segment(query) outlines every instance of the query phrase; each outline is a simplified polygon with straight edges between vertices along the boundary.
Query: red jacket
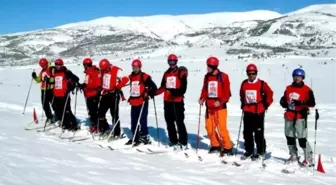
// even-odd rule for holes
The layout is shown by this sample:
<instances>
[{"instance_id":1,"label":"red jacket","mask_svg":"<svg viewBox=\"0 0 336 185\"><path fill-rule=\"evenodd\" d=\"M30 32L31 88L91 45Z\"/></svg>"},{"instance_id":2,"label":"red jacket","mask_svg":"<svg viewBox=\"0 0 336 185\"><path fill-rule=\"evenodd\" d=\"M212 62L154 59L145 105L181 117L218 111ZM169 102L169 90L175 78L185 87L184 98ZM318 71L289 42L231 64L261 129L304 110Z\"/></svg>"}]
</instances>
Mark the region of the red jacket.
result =
<instances>
[{"instance_id":1,"label":"red jacket","mask_svg":"<svg viewBox=\"0 0 336 185\"><path fill-rule=\"evenodd\" d=\"M55 70L54 73L54 79L55 77L54 84L53 93L55 97L65 97L68 93L74 89L76 83L78 83L79 79L76 75L75 75L69 70L65 67L64 66L59 70Z\"/></svg>"},{"instance_id":2,"label":"red jacket","mask_svg":"<svg viewBox=\"0 0 336 185\"><path fill-rule=\"evenodd\" d=\"M106 93L112 91L112 92L118 90L119 90L126 85L129 80L127 76L118 78L118 71L122 69L118 68L120 67L114 66L107 72L103 72L101 76L102 80L102 88L105 94Z\"/></svg>"},{"instance_id":3,"label":"red jacket","mask_svg":"<svg viewBox=\"0 0 336 185\"><path fill-rule=\"evenodd\" d=\"M164 101L171 102L181 102L183 101L187 86L187 75L185 71L181 70L179 70L177 66L176 68L169 68L164 74L161 82L161 86L157 91L156 95L158 95L162 93L164 93Z\"/></svg>"},{"instance_id":4,"label":"red jacket","mask_svg":"<svg viewBox=\"0 0 336 185\"><path fill-rule=\"evenodd\" d=\"M309 108L315 106L315 98L312 90L306 85L302 82L301 84L294 84L287 86L283 96L280 101L281 106L285 108L286 108L286 112L284 114L285 117L290 120L305 119L308 113Z\"/></svg>"},{"instance_id":5,"label":"red jacket","mask_svg":"<svg viewBox=\"0 0 336 185\"><path fill-rule=\"evenodd\" d=\"M273 102L273 92L272 90L267 83L259 79L258 79L253 82L249 82L246 80L243 81L241 85L240 92L240 98L242 106L242 108L244 112L257 113L263 113Z\"/></svg>"},{"instance_id":6,"label":"red jacket","mask_svg":"<svg viewBox=\"0 0 336 185\"><path fill-rule=\"evenodd\" d=\"M200 98L202 100L206 100L206 105L208 109L212 110L227 109L226 104L229 100L231 96L230 83L229 76L225 73L222 72L218 70L217 70L212 74L206 74L204 78L203 85ZM217 107L213 106L216 101L219 101L221 105Z\"/></svg>"},{"instance_id":7,"label":"red jacket","mask_svg":"<svg viewBox=\"0 0 336 185\"><path fill-rule=\"evenodd\" d=\"M85 79L84 83L86 84L84 90L84 95L87 99L88 98L92 97L97 96L98 93L100 88L101 88L101 77L99 69L95 66L93 66L88 68L84 71L85 75Z\"/></svg>"}]
</instances>

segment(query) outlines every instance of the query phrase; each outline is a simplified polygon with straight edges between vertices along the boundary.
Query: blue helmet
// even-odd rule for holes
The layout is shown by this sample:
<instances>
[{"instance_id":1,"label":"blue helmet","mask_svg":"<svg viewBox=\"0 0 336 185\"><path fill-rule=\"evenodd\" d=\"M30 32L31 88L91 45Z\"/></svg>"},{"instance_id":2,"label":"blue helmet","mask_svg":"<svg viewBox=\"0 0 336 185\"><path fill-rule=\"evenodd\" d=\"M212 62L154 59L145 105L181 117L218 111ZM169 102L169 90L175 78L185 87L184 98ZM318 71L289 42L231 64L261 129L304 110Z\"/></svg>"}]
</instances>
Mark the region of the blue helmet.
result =
<instances>
[{"instance_id":1,"label":"blue helmet","mask_svg":"<svg viewBox=\"0 0 336 185\"><path fill-rule=\"evenodd\" d=\"M295 69L292 73L292 77L296 76L300 76L304 78L303 79L305 78L305 71L303 69L299 68Z\"/></svg>"}]
</instances>

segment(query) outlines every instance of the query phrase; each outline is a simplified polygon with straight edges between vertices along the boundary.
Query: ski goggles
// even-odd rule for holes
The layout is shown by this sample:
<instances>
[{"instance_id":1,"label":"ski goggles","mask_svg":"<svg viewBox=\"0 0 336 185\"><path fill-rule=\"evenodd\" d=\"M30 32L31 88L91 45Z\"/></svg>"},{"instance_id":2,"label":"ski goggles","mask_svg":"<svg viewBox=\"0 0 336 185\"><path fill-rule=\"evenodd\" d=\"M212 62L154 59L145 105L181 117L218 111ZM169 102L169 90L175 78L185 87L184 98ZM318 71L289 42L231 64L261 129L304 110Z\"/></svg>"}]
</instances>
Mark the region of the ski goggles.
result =
<instances>
[{"instance_id":1,"label":"ski goggles","mask_svg":"<svg viewBox=\"0 0 336 185\"><path fill-rule=\"evenodd\" d=\"M257 72L247 72L247 75L250 76L257 75Z\"/></svg>"},{"instance_id":2,"label":"ski goggles","mask_svg":"<svg viewBox=\"0 0 336 185\"><path fill-rule=\"evenodd\" d=\"M176 65L177 61L175 60L168 60L168 64L171 65Z\"/></svg>"}]
</instances>

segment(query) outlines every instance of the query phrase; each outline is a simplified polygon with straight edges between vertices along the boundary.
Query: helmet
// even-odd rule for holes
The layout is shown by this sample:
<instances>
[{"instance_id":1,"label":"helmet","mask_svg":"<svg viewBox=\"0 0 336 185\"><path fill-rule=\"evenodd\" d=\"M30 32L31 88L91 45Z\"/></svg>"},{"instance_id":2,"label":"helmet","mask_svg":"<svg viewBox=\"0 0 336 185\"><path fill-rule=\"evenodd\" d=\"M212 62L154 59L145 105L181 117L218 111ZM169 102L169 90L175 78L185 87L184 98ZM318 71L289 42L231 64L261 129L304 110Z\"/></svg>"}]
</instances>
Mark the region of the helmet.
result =
<instances>
[{"instance_id":1,"label":"helmet","mask_svg":"<svg viewBox=\"0 0 336 185\"><path fill-rule=\"evenodd\" d=\"M251 71L256 71L257 73L258 70L256 65L254 64L249 64L246 68L246 72Z\"/></svg>"},{"instance_id":2,"label":"helmet","mask_svg":"<svg viewBox=\"0 0 336 185\"><path fill-rule=\"evenodd\" d=\"M178 57L174 54L171 54L169 55L167 60L170 61L176 61L177 62L178 61Z\"/></svg>"},{"instance_id":3,"label":"helmet","mask_svg":"<svg viewBox=\"0 0 336 185\"><path fill-rule=\"evenodd\" d=\"M48 62L46 58L42 58L41 60L40 58L39 64L42 68L47 66L48 64Z\"/></svg>"},{"instance_id":4,"label":"helmet","mask_svg":"<svg viewBox=\"0 0 336 185\"><path fill-rule=\"evenodd\" d=\"M141 68L142 66L142 62L138 59L136 59L132 61L132 67L137 67Z\"/></svg>"},{"instance_id":5,"label":"helmet","mask_svg":"<svg viewBox=\"0 0 336 185\"><path fill-rule=\"evenodd\" d=\"M295 69L292 73L292 77L294 78L294 76L299 76L303 77L304 80L305 76L305 71L303 69L299 68Z\"/></svg>"},{"instance_id":6,"label":"helmet","mask_svg":"<svg viewBox=\"0 0 336 185\"><path fill-rule=\"evenodd\" d=\"M64 65L64 63L62 59L56 59L55 61L55 65Z\"/></svg>"},{"instance_id":7,"label":"helmet","mask_svg":"<svg viewBox=\"0 0 336 185\"><path fill-rule=\"evenodd\" d=\"M217 67L219 65L219 61L217 57L209 57L206 62L207 62L207 65L213 66Z\"/></svg>"},{"instance_id":8,"label":"helmet","mask_svg":"<svg viewBox=\"0 0 336 185\"><path fill-rule=\"evenodd\" d=\"M85 58L83 61L83 65L92 65L92 59L90 58Z\"/></svg>"},{"instance_id":9,"label":"helmet","mask_svg":"<svg viewBox=\"0 0 336 185\"><path fill-rule=\"evenodd\" d=\"M100 69L104 70L108 68L108 66L109 68L111 64L110 63L107 59L102 59L99 64Z\"/></svg>"}]
</instances>

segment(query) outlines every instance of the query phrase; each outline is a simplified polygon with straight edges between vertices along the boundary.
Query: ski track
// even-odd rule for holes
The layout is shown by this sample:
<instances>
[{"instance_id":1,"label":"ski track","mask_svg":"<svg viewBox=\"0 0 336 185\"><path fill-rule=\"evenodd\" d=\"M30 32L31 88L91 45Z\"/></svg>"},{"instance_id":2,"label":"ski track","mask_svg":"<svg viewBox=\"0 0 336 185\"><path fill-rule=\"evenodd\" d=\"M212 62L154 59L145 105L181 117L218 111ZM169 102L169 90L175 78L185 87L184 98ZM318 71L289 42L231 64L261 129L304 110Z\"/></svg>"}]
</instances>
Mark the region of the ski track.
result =
<instances>
[{"instance_id":1,"label":"ski track","mask_svg":"<svg viewBox=\"0 0 336 185\"><path fill-rule=\"evenodd\" d=\"M288 81L280 82L274 77L265 75L260 77L268 80L275 93L274 102L268 111L265 121L265 135L267 143L267 150L270 154L270 159L265 161L267 167L261 170L261 162L243 162L238 159L244 150L242 132L240 136L238 156L225 159L229 164L222 164L220 158L216 155L207 153L209 142L204 126L204 107L202 111L200 138L200 149L198 153L204 161L199 161L194 150L197 138L198 110L197 100L203 76L205 73L201 66L196 65L192 66L185 64L190 70L190 78L197 78L193 80L189 80L186 98L185 122L189 133L189 142L193 148L188 152L189 158L184 157L183 152L171 152L151 155L133 150L121 149L128 138L110 143L102 141L93 141L91 135L87 133L85 123L81 123L83 131L77 132L76 136L90 137L90 139L71 143L68 139L59 139L60 129L37 133L35 130L26 131L22 128L32 120L32 114L34 107L40 119L42 111L40 101L40 93L38 85L34 84L25 113L22 113L27 91L29 84L26 79L31 72L27 69L19 71L17 78L22 79L12 83L21 83L20 86L14 86L9 83L1 85L2 89L9 88L5 91L0 91L0 116L2 123L0 127L0 184L12 185L23 184L70 184L79 185L98 184L103 185L107 184L128 185L151 184L200 185L209 184L213 185L226 184L270 184L274 185L297 184L317 184L332 185L336 180L336 154L335 139L336 129L335 125L336 115L336 108L334 100L328 102L334 91L327 92L319 89L323 80L328 77L318 78L314 82L314 88L320 114L317 136L317 152L322 154L322 159L326 175L315 172L315 176L305 169L296 170L295 174L284 174L279 171L284 168L283 161L288 157L288 153L283 129L283 109L277 104ZM231 138L235 145L240 122L241 112L237 95L240 83L245 78L239 70L234 70L240 65L234 64L228 64L234 66L233 71L228 71L231 80L232 100L228 105L228 126ZM168 142L166 127L163 115L162 96L157 96L156 101L161 147ZM128 137L130 132L130 107L124 102L120 102L120 108L121 126ZM151 101L148 114L149 129L153 142L153 149L157 149L156 127L154 109ZM85 121L87 114L84 99L79 93L76 117ZM314 109L312 109L308 122L309 135L308 139L313 148L314 124ZM162 65L152 63L153 71L160 71L151 74L157 85L163 72ZM14 70L7 71L3 70L0 74L0 80L8 78ZM70 69L82 79L82 69L72 65ZM268 68L280 70L280 64L274 64L274 66L267 64ZM239 167L232 166L232 162L237 160L243 165ZM293 60L293 64L285 64L294 66L302 61ZM316 64L312 62L312 64L304 64L314 69ZM112 151L107 148L109 144L116 150ZM119 65L129 70L129 66L125 64ZM72 108L74 104L74 96L72 96ZM332 70L332 66L323 70ZM307 67L310 73L315 72ZM200 69L200 73L192 71ZM127 88L124 92L128 97ZM43 120L38 124L43 126ZM106 118L111 119L108 113ZM104 148L98 147L100 143ZM300 147L298 152L302 154ZM242 63L241 68L246 65Z\"/></svg>"}]
</instances>

